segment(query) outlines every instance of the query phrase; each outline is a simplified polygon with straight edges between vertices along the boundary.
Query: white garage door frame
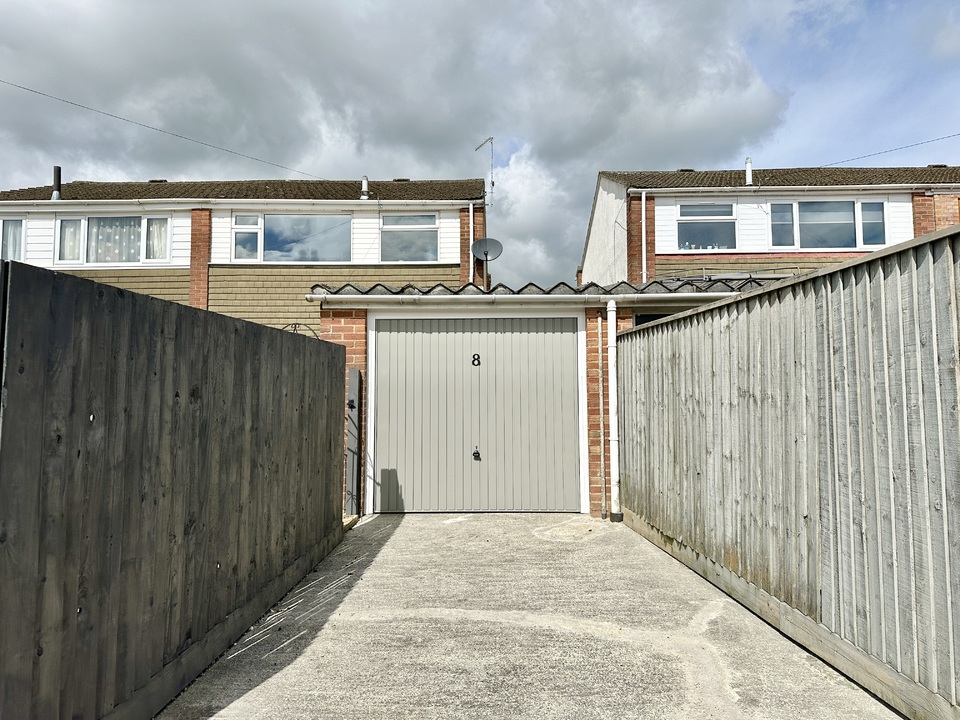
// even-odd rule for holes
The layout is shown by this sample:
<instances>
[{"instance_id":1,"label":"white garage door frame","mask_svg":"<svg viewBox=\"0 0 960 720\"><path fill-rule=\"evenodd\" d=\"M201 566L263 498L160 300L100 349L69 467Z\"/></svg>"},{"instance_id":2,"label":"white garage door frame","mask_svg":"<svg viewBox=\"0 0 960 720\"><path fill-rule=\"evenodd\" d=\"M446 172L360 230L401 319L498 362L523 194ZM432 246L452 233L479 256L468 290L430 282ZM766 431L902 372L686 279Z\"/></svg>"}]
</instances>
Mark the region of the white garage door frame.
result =
<instances>
[{"instance_id":1,"label":"white garage door frame","mask_svg":"<svg viewBox=\"0 0 960 720\"><path fill-rule=\"evenodd\" d=\"M375 426L377 393L376 382L377 340L376 325L378 320L387 319L393 320L528 318L575 318L577 322L577 358L579 455L580 513L589 513L589 463L586 366L586 333L585 312L583 308L569 309L555 308L551 309L503 307L478 309L463 308L408 310L410 309L367 311L367 392L365 456L365 514L374 513L375 476Z\"/></svg>"}]
</instances>

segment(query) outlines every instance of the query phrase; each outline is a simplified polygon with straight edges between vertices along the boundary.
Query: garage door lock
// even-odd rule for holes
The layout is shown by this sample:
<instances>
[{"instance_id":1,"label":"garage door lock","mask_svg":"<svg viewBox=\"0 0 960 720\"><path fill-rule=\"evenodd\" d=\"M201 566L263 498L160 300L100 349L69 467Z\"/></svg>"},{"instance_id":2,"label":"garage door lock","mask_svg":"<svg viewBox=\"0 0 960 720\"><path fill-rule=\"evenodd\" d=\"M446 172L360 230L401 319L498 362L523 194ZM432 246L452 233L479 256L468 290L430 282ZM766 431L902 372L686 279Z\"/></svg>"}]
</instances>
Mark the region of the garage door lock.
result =
<instances>
[{"instance_id":1,"label":"garage door lock","mask_svg":"<svg viewBox=\"0 0 960 720\"><path fill-rule=\"evenodd\" d=\"M480 461L481 459L481 455L479 450L478 447L473 451L472 455L474 460L476 461Z\"/></svg>"}]
</instances>

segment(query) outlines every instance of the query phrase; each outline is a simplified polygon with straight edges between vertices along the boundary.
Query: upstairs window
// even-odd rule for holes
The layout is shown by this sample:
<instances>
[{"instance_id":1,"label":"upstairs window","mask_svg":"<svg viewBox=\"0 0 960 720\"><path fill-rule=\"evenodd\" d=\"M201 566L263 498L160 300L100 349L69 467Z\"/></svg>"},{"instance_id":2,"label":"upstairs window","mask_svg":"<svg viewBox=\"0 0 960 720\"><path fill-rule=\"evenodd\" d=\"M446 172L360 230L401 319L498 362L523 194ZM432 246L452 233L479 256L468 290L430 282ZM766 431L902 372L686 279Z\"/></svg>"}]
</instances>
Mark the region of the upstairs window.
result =
<instances>
[{"instance_id":1,"label":"upstairs window","mask_svg":"<svg viewBox=\"0 0 960 720\"><path fill-rule=\"evenodd\" d=\"M236 214L233 219L233 260L272 263L296 263L349 262L351 258L351 214L306 215L302 214Z\"/></svg>"},{"instance_id":2,"label":"upstairs window","mask_svg":"<svg viewBox=\"0 0 960 720\"><path fill-rule=\"evenodd\" d=\"M770 207L771 231L771 244L773 248L811 249L817 250L855 249L867 246L881 246L885 244L884 202L861 202L851 201L801 201L790 203L772 203Z\"/></svg>"},{"instance_id":3,"label":"upstairs window","mask_svg":"<svg viewBox=\"0 0 960 720\"><path fill-rule=\"evenodd\" d=\"M0 259L18 261L22 260L23 250L23 219L2 219L0 222Z\"/></svg>"},{"instance_id":4,"label":"upstairs window","mask_svg":"<svg viewBox=\"0 0 960 720\"><path fill-rule=\"evenodd\" d=\"M736 249L736 223L734 215L734 207L732 203L679 204L678 236L680 250L718 250Z\"/></svg>"},{"instance_id":5,"label":"upstairs window","mask_svg":"<svg viewBox=\"0 0 960 720\"><path fill-rule=\"evenodd\" d=\"M63 263L100 264L123 264L161 262L169 260L169 217L117 216L105 217L67 218L59 220L58 225L56 261Z\"/></svg>"},{"instance_id":6,"label":"upstairs window","mask_svg":"<svg viewBox=\"0 0 960 720\"><path fill-rule=\"evenodd\" d=\"M438 261L438 247L439 228L436 214L419 214L417 215L386 215L382 217L381 228L381 260L385 262L417 262Z\"/></svg>"}]
</instances>

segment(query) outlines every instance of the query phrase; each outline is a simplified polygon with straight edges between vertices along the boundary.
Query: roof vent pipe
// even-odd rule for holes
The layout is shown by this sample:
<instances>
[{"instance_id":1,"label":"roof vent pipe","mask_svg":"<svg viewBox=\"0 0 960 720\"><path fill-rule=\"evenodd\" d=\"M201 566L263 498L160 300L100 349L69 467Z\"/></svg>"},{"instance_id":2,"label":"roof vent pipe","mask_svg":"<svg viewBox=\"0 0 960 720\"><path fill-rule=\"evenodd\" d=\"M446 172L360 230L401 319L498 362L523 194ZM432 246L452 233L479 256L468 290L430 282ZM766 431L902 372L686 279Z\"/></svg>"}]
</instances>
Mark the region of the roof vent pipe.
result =
<instances>
[{"instance_id":1,"label":"roof vent pipe","mask_svg":"<svg viewBox=\"0 0 960 720\"><path fill-rule=\"evenodd\" d=\"M51 200L61 200L61 166L54 166L53 189Z\"/></svg>"},{"instance_id":2,"label":"roof vent pipe","mask_svg":"<svg viewBox=\"0 0 960 720\"><path fill-rule=\"evenodd\" d=\"M360 199L365 200L369 199L369 192L368 177L364 175L361 182L361 190Z\"/></svg>"},{"instance_id":3,"label":"roof vent pipe","mask_svg":"<svg viewBox=\"0 0 960 720\"><path fill-rule=\"evenodd\" d=\"M745 161L745 186L753 186L752 167L752 157L747 157Z\"/></svg>"}]
</instances>

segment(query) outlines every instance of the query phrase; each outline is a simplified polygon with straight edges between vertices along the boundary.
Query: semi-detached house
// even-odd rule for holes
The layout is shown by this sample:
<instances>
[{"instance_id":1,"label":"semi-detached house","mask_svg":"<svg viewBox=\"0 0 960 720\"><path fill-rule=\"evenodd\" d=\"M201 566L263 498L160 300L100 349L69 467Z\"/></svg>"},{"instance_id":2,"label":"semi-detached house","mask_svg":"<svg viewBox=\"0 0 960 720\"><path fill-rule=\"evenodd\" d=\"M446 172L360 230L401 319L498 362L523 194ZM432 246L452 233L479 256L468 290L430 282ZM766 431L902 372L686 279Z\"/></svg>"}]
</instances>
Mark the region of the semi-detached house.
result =
<instances>
[{"instance_id":1,"label":"semi-detached house","mask_svg":"<svg viewBox=\"0 0 960 720\"><path fill-rule=\"evenodd\" d=\"M664 314L694 307L756 285L753 280L708 280L597 285L482 289L480 264L469 253L472 242L486 235L484 180L125 182L56 182L49 186L0 192L3 258L43 266L130 290L275 327L293 327L346 347L348 371L363 387L346 409L347 433L358 445L345 485L347 507L356 512L443 511L562 511L617 515L615 335L645 313Z\"/></svg>"},{"instance_id":2,"label":"semi-detached house","mask_svg":"<svg viewBox=\"0 0 960 720\"><path fill-rule=\"evenodd\" d=\"M599 172L578 280L603 284L624 281L636 284L658 279L685 277L732 277L749 273L771 275L796 274L856 257L960 222L960 167L942 165L884 168L844 168L828 167L772 169L753 168L749 160L741 170Z\"/></svg>"}]
</instances>

